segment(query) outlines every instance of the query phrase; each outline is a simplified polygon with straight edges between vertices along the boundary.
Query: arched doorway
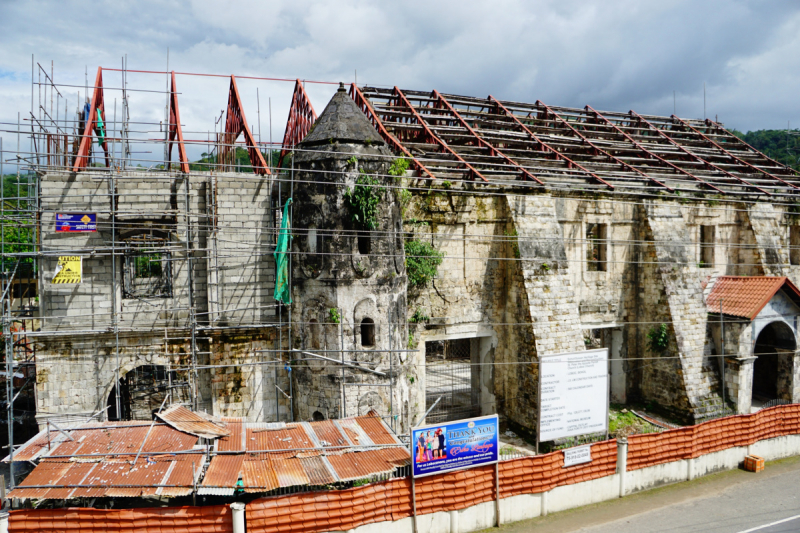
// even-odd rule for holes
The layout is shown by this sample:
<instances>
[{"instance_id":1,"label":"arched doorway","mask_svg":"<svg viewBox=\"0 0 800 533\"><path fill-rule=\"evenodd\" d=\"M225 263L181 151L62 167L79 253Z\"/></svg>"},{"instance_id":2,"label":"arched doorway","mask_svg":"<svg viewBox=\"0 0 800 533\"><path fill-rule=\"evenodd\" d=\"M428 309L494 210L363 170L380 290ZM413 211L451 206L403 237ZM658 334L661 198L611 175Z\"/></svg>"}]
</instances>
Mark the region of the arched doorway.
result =
<instances>
[{"instance_id":1,"label":"arched doorway","mask_svg":"<svg viewBox=\"0 0 800 533\"><path fill-rule=\"evenodd\" d=\"M166 397L172 392L172 399L168 403L176 403L188 398L187 391L187 384L179 378L175 371L169 372L165 366L159 365L143 365L130 370L119 379L119 412L117 408L117 386L112 387L107 400L107 417L109 421L130 420L151 420L155 413L159 408Z\"/></svg>"},{"instance_id":2,"label":"arched doorway","mask_svg":"<svg viewBox=\"0 0 800 533\"><path fill-rule=\"evenodd\" d=\"M763 328L757 337L753 354L756 358L754 362L753 372L752 391L753 407L759 407L770 400L781 399L791 400L791 382L796 341L794 332L789 325L781 321L775 321Z\"/></svg>"}]
</instances>

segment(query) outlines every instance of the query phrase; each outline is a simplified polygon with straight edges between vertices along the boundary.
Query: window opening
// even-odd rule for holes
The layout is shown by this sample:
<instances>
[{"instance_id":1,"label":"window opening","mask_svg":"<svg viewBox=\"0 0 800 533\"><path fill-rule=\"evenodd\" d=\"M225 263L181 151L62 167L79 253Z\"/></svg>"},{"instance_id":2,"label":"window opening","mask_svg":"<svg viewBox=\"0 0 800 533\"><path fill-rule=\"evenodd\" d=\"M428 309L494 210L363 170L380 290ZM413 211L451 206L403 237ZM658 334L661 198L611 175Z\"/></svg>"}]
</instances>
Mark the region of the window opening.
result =
<instances>
[{"instance_id":1,"label":"window opening","mask_svg":"<svg viewBox=\"0 0 800 533\"><path fill-rule=\"evenodd\" d=\"M713 267L714 263L715 226L710 226L702 225L700 228L700 262L699 266L703 268Z\"/></svg>"},{"instance_id":2,"label":"window opening","mask_svg":"<svg viewBox=\"0 0 800 533\"><path fill-rule=\"evenodd\" d=\"M169 253L163 249L169 244L168 238L156 236L152 235L140 235L127 239L123 239L125 244L125 255L122 262L122 284L123 298L172 298L173 281L172 276L172 264Z\"/></svg>"},{"instance_id":3,"label":"window opening","mask_svg":"<svg viewBox=\"0 0 800 533\"><path fill-rule=\"evenodd\" d=\"M587 245L587 271L607 271L607 224L591 223L587 225L586 237Z\"/></svg>"},{"instance_id":4,"label":"window opening","mask_svg":"<svg viewBox=\"0 0 800 533\"><path fill-rule=\"evenodd\" d=\"M358 250L361 255L366 255L370 254L371 244L371 240L369 232L363 231L358 233L357 240Z\"/></svg>"},{"instance_id":5,"label":"window opening","mask_svg":"<svg viewBox=\"0 0 800 533\"><path fill-rule=\"evenodd\" d=\"M364 318L361 322L360 326L361 342L361 347L371 347L375 345L375 325L373 320L369 318Z\"/></svg>"},{"instance_id":6,"label":"window opening","mask_svg":"<svg viewBox=\"0 0 800 533\"><path fill-rule=\"evenodd\" d=\"M800 226L790 226L790 261L791 265L800 265Z\"/></svg>"}]
</instances>

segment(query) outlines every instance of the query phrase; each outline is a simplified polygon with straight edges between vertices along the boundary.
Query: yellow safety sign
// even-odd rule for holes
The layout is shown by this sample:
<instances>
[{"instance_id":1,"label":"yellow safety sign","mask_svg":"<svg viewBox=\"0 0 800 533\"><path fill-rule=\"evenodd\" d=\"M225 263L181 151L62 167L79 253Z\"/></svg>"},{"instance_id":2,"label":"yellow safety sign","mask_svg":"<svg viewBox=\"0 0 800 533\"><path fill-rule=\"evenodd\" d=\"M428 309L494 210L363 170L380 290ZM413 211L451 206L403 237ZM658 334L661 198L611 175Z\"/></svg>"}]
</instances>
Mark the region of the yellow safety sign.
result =
<instances>
[{"instance_id":1,"label":"yellow safety sign","mask_svg":"<svg viewBox=\"0 0 800 533\"><path fill-rule=\"evenodd\" d=\"M81 283L82 277L82 256L59 256L58 262L52 283L57 284L77 284Z\"/></svg>"}]
</instances>

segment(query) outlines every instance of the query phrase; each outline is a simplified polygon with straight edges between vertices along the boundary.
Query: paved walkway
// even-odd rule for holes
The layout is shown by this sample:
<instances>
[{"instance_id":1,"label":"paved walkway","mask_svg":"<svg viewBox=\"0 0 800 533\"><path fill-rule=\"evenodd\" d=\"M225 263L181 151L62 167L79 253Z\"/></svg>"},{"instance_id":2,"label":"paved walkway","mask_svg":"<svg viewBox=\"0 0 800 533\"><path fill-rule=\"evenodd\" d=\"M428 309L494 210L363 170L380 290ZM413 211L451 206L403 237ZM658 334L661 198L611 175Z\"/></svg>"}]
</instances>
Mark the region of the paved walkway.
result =
<instances>
[{"instance_id":1,"label":"paved walkway","mask_svg":"<svg viewBox=\"0 0 800 533\"><path fill-rule=\"evenodd\" d=\"M501 528L502 533L544 532L551 533L623 533L666 532L671 533L698 532L721 533L771 533L800 532L800 456L767 464L764 472L756 474L738 470L728 471L702 477L690 482L679 483L635 494L623 498L508 525Z\"/></svg>"}]
</instances>

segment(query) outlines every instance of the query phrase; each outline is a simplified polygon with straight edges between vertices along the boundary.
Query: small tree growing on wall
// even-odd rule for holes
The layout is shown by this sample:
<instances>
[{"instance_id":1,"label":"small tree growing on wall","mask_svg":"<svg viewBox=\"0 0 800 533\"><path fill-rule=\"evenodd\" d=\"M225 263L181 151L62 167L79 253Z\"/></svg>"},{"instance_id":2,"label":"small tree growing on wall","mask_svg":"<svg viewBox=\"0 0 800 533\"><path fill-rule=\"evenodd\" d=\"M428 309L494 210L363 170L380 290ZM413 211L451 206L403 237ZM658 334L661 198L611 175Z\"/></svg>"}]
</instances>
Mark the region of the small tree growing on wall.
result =
<instances>
[{"instance_id":1,"label":"small tree growing on wall","mask_svg":"<svg viewBox=\"0 0 800 533\"><path fill-rule=\"evenodd\" d=\"M647 342L648 348L652 353L664 355L669 345L669 334L667 325L663 323L656 327L651 328L647 334Z\"/></svg>"},{"instance_id":2,"label":"small tree growing on wall","mask_svg":"<svg viewBox=\"0 0 800 533\"><path fill-rule=\"evenodd\" d=\"M424 286L438 274L438 267L442 262L444 254L436 249L430 244L417 240L413 240L405 242L406 266L409 286L420 287Z\"/></svg>"}]
</instances>

